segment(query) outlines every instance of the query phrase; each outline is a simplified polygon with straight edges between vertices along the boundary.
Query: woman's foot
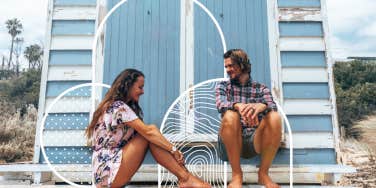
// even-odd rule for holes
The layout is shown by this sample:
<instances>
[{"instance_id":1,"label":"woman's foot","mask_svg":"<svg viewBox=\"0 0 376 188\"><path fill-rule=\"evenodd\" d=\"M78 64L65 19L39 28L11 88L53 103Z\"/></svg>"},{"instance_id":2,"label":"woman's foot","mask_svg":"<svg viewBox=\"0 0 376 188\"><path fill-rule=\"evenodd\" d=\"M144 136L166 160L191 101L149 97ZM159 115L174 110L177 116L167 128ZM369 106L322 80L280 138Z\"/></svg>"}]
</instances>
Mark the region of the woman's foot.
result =
<instances>
[{"instance_id":1,"label":"woman's foot","mask_svg":"<svg viewBox=\"0 0 376 188\"><path fill-rule=\"evenodd\" d=\"M179 185L180 188L209 188L211 187L210 184L207 183L196 177L191 174L189 174L188 178L185 178L185 180L180 180L178 185Z\"/></svg>"}]
</instances>

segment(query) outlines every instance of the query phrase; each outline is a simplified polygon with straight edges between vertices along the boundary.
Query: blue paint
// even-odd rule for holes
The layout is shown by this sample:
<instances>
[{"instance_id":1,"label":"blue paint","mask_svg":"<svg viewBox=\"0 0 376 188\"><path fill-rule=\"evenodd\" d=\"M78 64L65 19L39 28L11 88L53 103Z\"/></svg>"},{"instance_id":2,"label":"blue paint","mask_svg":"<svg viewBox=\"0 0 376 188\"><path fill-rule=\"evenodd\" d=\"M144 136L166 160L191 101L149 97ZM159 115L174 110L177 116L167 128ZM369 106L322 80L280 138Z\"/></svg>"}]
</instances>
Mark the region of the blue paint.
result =
<instances>
[{"instance_id":1,"label":"blue paint","mask_svg":"<svg viewBox=\"0 0 376 188\"><path fill-rule=\"evenodd\" d=\"M287 99L329 99L329 88L327 83L284 83L283 86L283 90L284 98Z\"/></svg>"},{"instance_id":2,"label":"blue paint","mask_svg":"<svg viewBox=\"0 0 376 188\"><path fill-rule=\"evenodd\" d=\"M46 96L49 97L54 97L59 95L66 90L74 86L85 83L89 83L91 81L48 81L47 83L47 87ZM81 87L72 91L71 91L64 95L65 96L82 96L86 97L91 96L91 87L89 86L85 87Z\"/></svg>"},{"instance_id":3,"label":"blue paint","mask_svg":"<svg viewBox=\"0 0 376 188\"><path fill-rule=\"evenodd\" d=\"M51 65L91 65L92 55L92 54L91 50L50 50L49 63Z\"/></svg>"},{"instance_id":4,"label":"blue paint","mask_svg":"<svg viewBox=\"0 0 376 188\"><path fill-rule=\"evenodd\" d=\"M44 130L85 130L89 123L89 113L49 113L46 119Z\"/></svg>"},{"instance_id":5,"label":"blue paint","mask_svg":"<svg viewBox=\"0 0 376 188\"><path fill-rule=\"evenodd\" d=\"M44 147L45 151L48 158L51 164L91 164L92 158L92 149L89 147ZM40 152L41 154L40 156L39 163L46 163L45 160L44 155L43 157L42 152Z\"/></svg>"},{"instance_id":6,"label":"blue paint","mask_svg":"<svg viewBox=\"0 0 376 188\"><path fill-rule=\"evenodd\" d=\"M328 132L333 130L332 121L332 119L330 115L288 115L287 117L291 126L292 132ZM285 132L287 132L287 129L285 129Z\"/></svg>"},{"instance_id":7,"label":"blue paint","mask_svg":"<svg viewBox=\"0 0 376 188\"><path fill-rule=\"evenodd\" d=\"M256 80L270 86L269 44L268 37L268 19L266 1L262 0L255 0L251 1L241 0L235 3L230 0L221 0L217 1L203 1L202 3L211 11L223 30L226 40L228 49L235 48L243 48L248 54L252 64L252 77ZM206 13L194 4L194 35L195 39L194 43L195 47L194 56L194 84L210 79L223 77L224 68L223 65L223 49L220 36L214 24Z\"/></svg>"},{"instance_id":8,"label":"blue paint","mask_svg":"<svg viewBox=\"0 0 376 188\"><path fill-rule=\"evenodd\" d=\"M285 7L321 7L320 0L278 0L278 7L282 8Z\"/></svg>"},{"instance_id":9,"label":"blue paint","mask_svg":"<svg viewBox=\"0 0 376 188\"><path fill-rule=\"evenodd\" d=\"M281 37L309 37L307 36L319 37L323 36L323 33L322 22L279 22L279 33Z\"/></svg>"},{"instance_id":10,"label":"blue paint","mask_svg":"<svg viewBox=\"0 0 376 188\"><path fill-rule=\"evenodd\" d=\"M64 6L74 5L77 6L77 5L80 6L95 6L97 1L98 0L54 0L54 5L57 6L57 5Z\"/></svg>"},{"instance_id":11,"label":"blue paint","mask_svg":"<svg viewBox=\"0 0 376 188\"><path fill-rule=\"evenodd\" d=\"M145 93L140 100L140 104L143 109L145 122L160 125L164 114L169 106L179 95L179 43L180 37L179 33L180 29L180 1L172 1L164 0L160 1L148 0L143 1L130 1L120 7L120 10L109 19L106 32L104 76L104 83L111 84L118 73L127 68L135 68L141 70L145 75ZM110 0L108 4L109 8L113 7L116 1ZM170 7L169 11L166 11L166 7Z\"/></svg>"},{"instance_id":12,"label":"blue paint","mask_svg":"<svg viewBox=\"0 0 376 188\"><path fill-rule=\"evenodd\" d=\"M52 164L91 164L92 151L90 147L45 147L46 152L47 156ZM295 149L293 159L294 157L294 165L309 164L336 164L335 153L334 149ZM289 149L280 149L277 154L272 164L289 164ZM257 157L247 160L241 159L242 164L247 164L260 165L260 156L255 156ZM150 153L145 157L144 164L156 164L153 158ZM214 156L213 160L215 164L220 164L223 162L218 159L214 150L212 149L209 150L205 149L209 152ZM197 147L189 152L194 152L199 155L204 154L202 151L200 154L199 150L204 148ZM195 156L198 156L194 154L189 157L185 156L187 163ZM40 163L44 163L43 155L41 155ZM182 150L184 153L188 148Z\"/></svg>"},{"instance_id":13,"label":"blue paint","mask_svg":"<svg viewBox=\"0 0 376 188\"><path fill-rule=\"evenodd\" d=\"M321 51L282 51L281 53L281 57L282 67L326 67L325 52Z\"/></svg>"},{"instance_id":14,"label":"blue paint","mask_svg":"<svg viewBox=\"0 0 376 188\"><path fill-rule=\"evenodd\" d=\"M95 20L53 20L52 23L52 32L51 30L52 35L93 35L95 31Z\"/></svg>"}]
</instances>

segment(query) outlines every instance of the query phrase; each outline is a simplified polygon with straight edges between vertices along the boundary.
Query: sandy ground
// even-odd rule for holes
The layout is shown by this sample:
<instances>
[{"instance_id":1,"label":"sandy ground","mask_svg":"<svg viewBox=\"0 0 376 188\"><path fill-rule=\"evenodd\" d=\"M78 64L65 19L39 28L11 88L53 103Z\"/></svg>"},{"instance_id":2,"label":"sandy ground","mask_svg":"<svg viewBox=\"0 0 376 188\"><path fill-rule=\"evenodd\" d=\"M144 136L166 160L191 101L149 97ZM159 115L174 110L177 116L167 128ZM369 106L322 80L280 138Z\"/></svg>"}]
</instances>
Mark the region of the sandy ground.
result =
<instances>
[{"instance_id":1,"label":"sandy ground","mask_svg":"<svg viewBox=\"0 0 376 188\"><path fill-rule=\"evenodd\" d=\"M356 127L359 127L363 132L361 140L352 140L348 139L341 142L341 148L343 156L342 159L343 163L347 165L353 166L357 169L357 173L344 175L341 182L341 185L348 186L363 187L367 188L376 187L376 114L356 124Z\"/></svg>"}]
</instances>

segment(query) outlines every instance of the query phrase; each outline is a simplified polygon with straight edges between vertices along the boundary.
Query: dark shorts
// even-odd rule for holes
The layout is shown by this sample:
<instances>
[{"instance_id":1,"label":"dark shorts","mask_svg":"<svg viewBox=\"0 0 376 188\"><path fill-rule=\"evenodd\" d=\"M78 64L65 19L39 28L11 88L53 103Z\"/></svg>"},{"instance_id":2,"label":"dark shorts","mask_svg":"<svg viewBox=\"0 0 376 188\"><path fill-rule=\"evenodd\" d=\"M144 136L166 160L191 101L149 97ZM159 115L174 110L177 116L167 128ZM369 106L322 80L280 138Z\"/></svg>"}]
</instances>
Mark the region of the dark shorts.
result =
<instances>
[{"instance_id":1,"label":"dark shorts","mask_svg":"<svg viewBox=\"0 0 376 188\"><path fill-rule=\"evenodd\" d=\"M255 157L259 153L256 153L254 146L254 134L256 129L254 128L244 128L242 131L242 148L241 157L247 159ZM217 149L219 158L224 161L228 161L227 152L226 153L226 148L220 136L218 135Z\"/></svg>"}]
</instances>

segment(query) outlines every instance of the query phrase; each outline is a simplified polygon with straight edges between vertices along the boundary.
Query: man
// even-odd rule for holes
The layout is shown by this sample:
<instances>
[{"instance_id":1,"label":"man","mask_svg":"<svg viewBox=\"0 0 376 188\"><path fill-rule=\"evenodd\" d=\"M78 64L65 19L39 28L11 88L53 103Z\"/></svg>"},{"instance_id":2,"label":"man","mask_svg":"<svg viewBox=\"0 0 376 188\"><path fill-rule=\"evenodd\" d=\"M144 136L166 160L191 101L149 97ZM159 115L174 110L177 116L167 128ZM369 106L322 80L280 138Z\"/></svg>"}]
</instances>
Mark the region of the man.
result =
<instances>
[{"instance_id":1,"label":"man","mask_svg":"<svg viewBox=\"0 0 376 188\"><path fill-rule=\"evenodd\" d=\"M257 155L261 155L261 162L258 173L258 183L264 185L268 188L280 187L272 181L268 174L269 169L280 145L281 133L281 119L277 111L277 107L272 97L270 90L263 84L253 81L250 75L251 67L247 54L242 49L234 49L227 51L224 55L224 65L230 80L221 82L216 86L216 103L218 110L222 115L222 119L221 126L218 137L218 149L221 160L228 160L232 169L232 180L229 186L238 188L242 186L242 178L243 176L240 163L240 157L247 158L251 158Z\"/></svg>"}]
</instances>

